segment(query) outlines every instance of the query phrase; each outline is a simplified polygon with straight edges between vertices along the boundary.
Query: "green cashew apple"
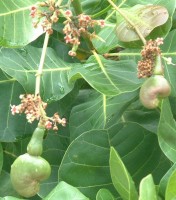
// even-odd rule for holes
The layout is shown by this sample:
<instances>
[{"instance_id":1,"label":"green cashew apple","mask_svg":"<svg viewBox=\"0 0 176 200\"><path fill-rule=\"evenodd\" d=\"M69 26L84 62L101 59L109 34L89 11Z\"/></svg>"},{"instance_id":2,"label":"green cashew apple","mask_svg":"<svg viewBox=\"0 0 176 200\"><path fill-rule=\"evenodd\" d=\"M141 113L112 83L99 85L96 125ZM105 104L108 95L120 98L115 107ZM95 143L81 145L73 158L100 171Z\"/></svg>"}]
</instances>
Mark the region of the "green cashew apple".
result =
<instances>
[{"instance_id":1,"label":"green cashew apple","mask_svg":"<svg viewBox=\"0 0 176 200\"><path fill-rule=\"evenodd\" d=\"M36 156L40 156L42 154L43 150L43 139L45 131L45 129L40 127L37 127L34 131L31 139L28 145L27 146L27 152L31 155Z\"/></svg>"},{"instance_id":2,"label":"green cashew apple","mask_svg":"<svg viewBox=\"0 0 176 200\"><path fill-rule=\"evenodd\" d=\"M140 90L140 100L141 102L144 106L145 107L149 109L153 109L158 107L162 99L169 96L171 91L171 89L170 85L166 79L161 75L155 75L155 76L148 78L143 84Z\"/></svg>"},{"instance_id":3,"label":"green cashew apple","mask_svg":"<svg viewBox=\"0 0 176 200\"><path fill-rule=\"evenodd\" d=\"M22 196L28 198L33 196L38 193L38 192L40 188L40 182L46 179L50 176L51 170L51 168L49 164L46 160L39 156L32 156L27 153L18 157L14 162L11 167L11 170L10 175L12 184L15 190Z\"/></svg>"}]
</instances>

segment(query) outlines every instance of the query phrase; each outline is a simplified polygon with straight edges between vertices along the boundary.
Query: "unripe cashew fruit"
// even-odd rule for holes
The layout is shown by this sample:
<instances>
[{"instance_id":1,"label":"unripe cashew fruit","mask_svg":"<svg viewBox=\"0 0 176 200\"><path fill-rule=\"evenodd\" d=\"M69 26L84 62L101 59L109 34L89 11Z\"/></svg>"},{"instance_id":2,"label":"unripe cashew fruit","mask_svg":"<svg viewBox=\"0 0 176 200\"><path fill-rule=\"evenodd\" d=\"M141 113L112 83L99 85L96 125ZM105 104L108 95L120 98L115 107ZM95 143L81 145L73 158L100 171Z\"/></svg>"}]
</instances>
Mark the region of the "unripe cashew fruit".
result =
<instances>
[{"instance_id":1,"label":"unripe cashew fruit","mask_svg":"<svg viewBox=\"0 0 176 200\"><path fill-rule=\"evenodd\" d=\"M39 156L32 156L27 153L18 157L14 162L11 167L11 170L10 175L12 184L15 190L21 195L26 198L31 197L38 193L38 192L40 188L40 181L42 181L46 179L50 176L51 170L51 168L49 164L46 160Z\"/></svg>"},{"instance_id":2,"label":"unripe cashew fruit","mask_svg":"<svg viewBox=\"0 0 176 200\"><path fill-rule=\"evenodd\" d=\"M148 78L143 84L140 90L140 100L141 102L144 106L145 107L149 109L153 109L159 106L160 103L162 99L169 96L171 91L171 89L170 85L166 79L161 75L155 75L155 76Z\"/></svg>"},{"instance_id":3,"label":"unripe cashew fruit","mask_svg":"<svg viewBox=\"0 0 176 200\"><path fill-rule=\"evenodd\" d=\"M45 131L45 129L43 128L37 127L34 131L31 139L28 145L27 146L27 152L31 155L36 156L40 156L42 154L43 150L43 139Z\"/></svg>"}]
</instances>

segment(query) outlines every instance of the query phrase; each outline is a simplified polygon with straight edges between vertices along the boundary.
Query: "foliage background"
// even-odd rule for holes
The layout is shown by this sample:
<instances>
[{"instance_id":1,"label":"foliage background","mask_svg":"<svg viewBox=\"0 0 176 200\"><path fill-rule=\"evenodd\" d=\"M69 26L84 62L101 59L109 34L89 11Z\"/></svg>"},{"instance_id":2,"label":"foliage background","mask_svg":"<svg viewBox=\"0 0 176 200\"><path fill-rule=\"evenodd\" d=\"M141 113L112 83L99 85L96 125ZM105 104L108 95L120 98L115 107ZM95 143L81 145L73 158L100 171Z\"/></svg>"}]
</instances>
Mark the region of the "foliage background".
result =
<instances>
[{"instance_id":1,"label":"foliage background","mask_svg":"<svg viewBox=\"0 0 176 200\"><path fill-rule=\"evenodd\" d=\"M176 192L174 188L175 178L176 147L175 143L176 139L175 109L176 101L176 69L174 65L168 65L164 59L165 76L172 86L172 95L163 101L161 110L149 110L144 108L139 101L138 96L140 87L144 81L137 78L137 62L140 58L141 42L122 43L118 39L115 32L116 23L114 14L107 22L107 26L101 30L97 29L97 33L105 42L97 38L92 41L104 66L102 68L83 42L78 52L78 56L74 58L67 56L70 47L64 43L62 31L63 24L60 22L54 26L55 33L51 36L43 71L41 93L43 100L49 103L47 113L57 112L68 119L68 124L66 128L60 128L58 132L49 132L44 141L44 148L43 157L51 163L52 171L51 177L41 184L41 189L38 195L29 199L82 199L102 200L125 199L138 199L138 190L140 191L141 199L145 199L145 188L149 187L152 195L159 194L160 198L169 200L176 196ZM29 14L29 8L37 1L33 0L22 1L8 0L0 0L0 85L0 97L1 101L0 112L0 199L16 200L20 198L11 185L9 175L11 165L17 156L26 152L26 146L36 125L27 123L24 115L11 115L10 105L19 104L19 95L25 93L34 93L35 85L35 75L40 58L43 40L43 32L42 28L34 29ZM176 63L175 51L176 41L175 18L175 0L167 0L133 1L125 0L122 7L128 9L137 4L147 4L162 5L167 8L169 15L167 23L155 29L148 38L164 37L164 44L161 48L163 57L172 57L172 62ZM107 1L93 0L83 0L81 4L85 13L97 18L106 18L112 11ZM118 60L104 58L102 54L117 52L117 47L123 48L118 55ZM99 13L107 7L103 15ZM117 6L122 1L117 1ZM158 188L156 193L155 186Z\"/></svg>"}]
</instances>

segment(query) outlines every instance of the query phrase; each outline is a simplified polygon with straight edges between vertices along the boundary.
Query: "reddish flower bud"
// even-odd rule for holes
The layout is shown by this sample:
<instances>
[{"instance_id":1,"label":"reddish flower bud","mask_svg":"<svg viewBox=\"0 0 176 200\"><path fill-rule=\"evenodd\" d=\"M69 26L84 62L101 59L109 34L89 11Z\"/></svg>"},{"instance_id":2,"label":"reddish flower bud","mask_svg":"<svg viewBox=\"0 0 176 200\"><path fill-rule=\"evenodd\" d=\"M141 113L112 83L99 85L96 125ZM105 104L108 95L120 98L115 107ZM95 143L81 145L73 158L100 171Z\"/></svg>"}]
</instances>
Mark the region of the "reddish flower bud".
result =
<instances>
[{"instance_id":1,"label":"reddish flower bud","mask_svg":"<svg viewBox=\"0 0 176 200\"><path fill-rule=\"evenodd\" d=\"M66 10L65 13L66 16L71 17L72 17L72 13L71 10Z\"/></svg>"},{"instance_id":2,"label":"reddish flower bud","mask_svg":"<svg viewBox=\"0 0 176 200\"><path fill-rule=\"evenodd\" d=\"M46 130L47 129L51 129L52 127L52 122L48 121L45 123Z\"/></svg>"}]
</instances>

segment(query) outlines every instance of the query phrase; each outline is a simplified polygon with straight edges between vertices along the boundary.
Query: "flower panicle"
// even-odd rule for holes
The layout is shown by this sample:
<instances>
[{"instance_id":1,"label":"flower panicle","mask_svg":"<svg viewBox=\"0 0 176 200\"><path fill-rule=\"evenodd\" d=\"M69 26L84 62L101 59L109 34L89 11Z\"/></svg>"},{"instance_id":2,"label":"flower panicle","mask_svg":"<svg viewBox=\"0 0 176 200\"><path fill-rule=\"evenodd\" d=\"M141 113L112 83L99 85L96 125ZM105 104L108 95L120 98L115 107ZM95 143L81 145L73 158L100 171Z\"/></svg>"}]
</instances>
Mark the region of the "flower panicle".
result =
<instances>
[{"instance_id":1,"label":"flower panicle","mask_svg":"<svg viewBox=\"0 0 176 200\"><path fill-rule=\"evenodd\" d=\"M141 51L142 60L138 61L138 78L144 78L152 76L155 65L156 57L159 55L161 55L161 50L159 46L163 44L163 38L158 38L155 40L151 40L147 41L146 45L145 45Z\"/></svg>"},{"instance_id":2,"label":"flower panicle","mask_svg":"<svg viewBox=\"0 0 176 200\"><path fill-rule=\"evenodd\" d=\"M56 0L48 0L44 2L39 2L35 5L33 5L30 9L30 15L33 20L33 27L37 28L39 24L39 22L44 31L51 35L53 32L53 24L58 22L59 18L63 17L67 19L62 23L64 24L63 33L65 34L64 39L66 44L70 44L72 45L72 49L68 52L69 55L73 57L77 55L76 52L81 42L80 38L82 34L86 34L89 38L91 40L95 34L94 32L92 33L91 29L92 29L96 26L100 26L102 29L105 25L105 21L103 20L93 20L90 16L85 14L81 14L77 16L73 16L73 14L71 10L67 9L67 8L63 10L60 6L59 7L55 1Z\"/></svg>"},{"instance_id":3,"label":"flower panicle","mask_svg":"<svg viewBox=\"0 0 176 200\"><path fill-rule=\"evenodd\" d=\"M10 105L12 115L24 113L28 122L31 123L35 120L40 120L47 130L48 129L58 130L58 126L59 124L65 127L66 125L66 120L65 118L61 118L58 113L56 113L51 117L46 116L46 112L45 111L47 107L47 103L42 101L41 97L38 95L36 96L32 94L25 94L27 95L22 94L19 98L21 99L21 103L18 105Z\"/></svg>"}]
</instances>

